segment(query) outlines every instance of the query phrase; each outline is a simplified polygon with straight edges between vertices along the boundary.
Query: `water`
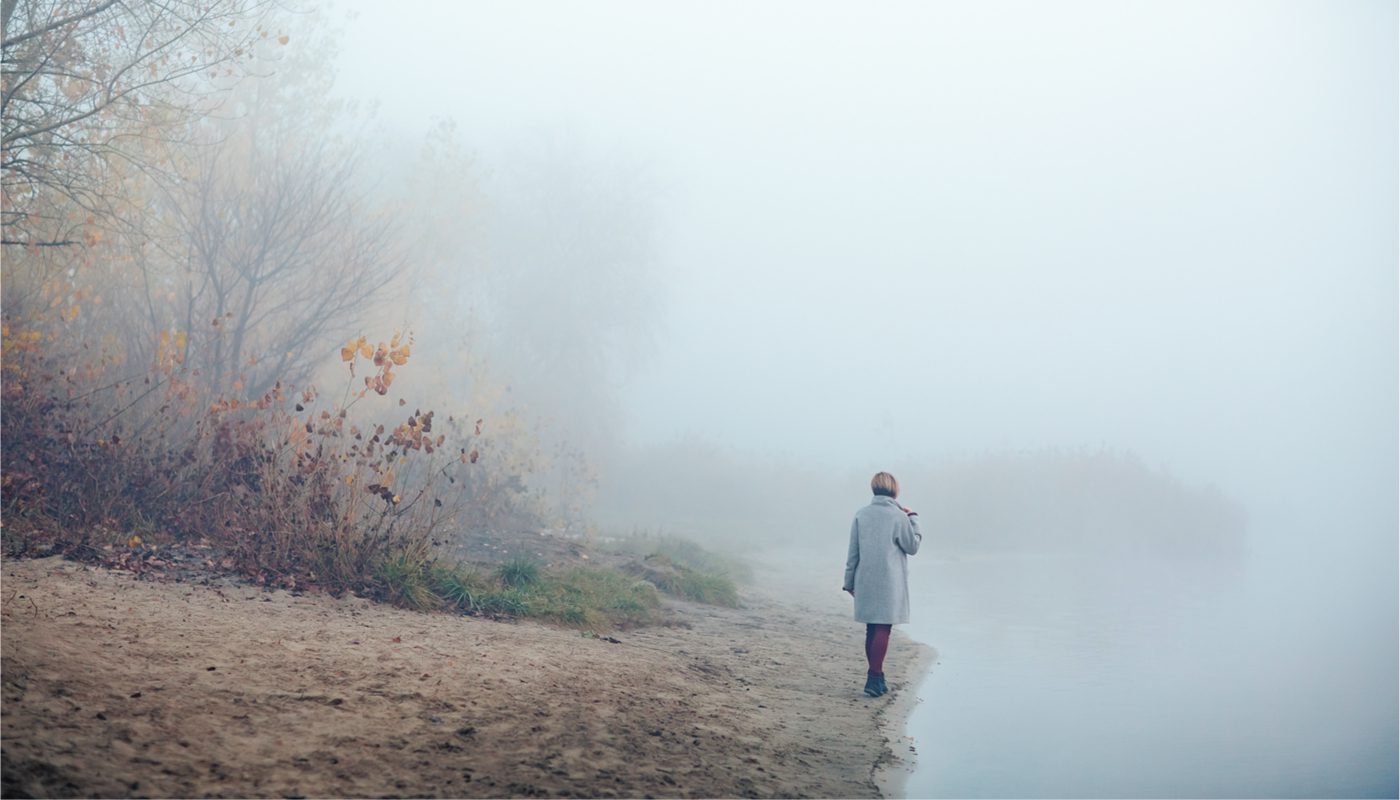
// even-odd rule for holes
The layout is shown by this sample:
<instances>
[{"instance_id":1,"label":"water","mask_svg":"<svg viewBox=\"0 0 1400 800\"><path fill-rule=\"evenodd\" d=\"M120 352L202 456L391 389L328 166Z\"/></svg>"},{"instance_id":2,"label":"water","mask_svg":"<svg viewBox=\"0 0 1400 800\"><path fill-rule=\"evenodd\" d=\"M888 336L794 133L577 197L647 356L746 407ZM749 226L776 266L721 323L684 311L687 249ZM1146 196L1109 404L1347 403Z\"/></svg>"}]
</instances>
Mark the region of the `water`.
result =
<instances>
[{"instance_id":1,"label":"water","mask_svg":"<svg viewBox=\"0 0 1400 800\"><path fill-rule=\"evenodd\" d=\"M919 691L922 701L908 721L919 762L905 789L908 797L1396 797L1397 785L1397 725L1395 596L1385 580L1345 579L1358 565L1278 553L1226 568L1074 556L993 556L911 559L911 592L916 617L905 632L938 648L939 659Z\"/></svg>"}]
</instances>

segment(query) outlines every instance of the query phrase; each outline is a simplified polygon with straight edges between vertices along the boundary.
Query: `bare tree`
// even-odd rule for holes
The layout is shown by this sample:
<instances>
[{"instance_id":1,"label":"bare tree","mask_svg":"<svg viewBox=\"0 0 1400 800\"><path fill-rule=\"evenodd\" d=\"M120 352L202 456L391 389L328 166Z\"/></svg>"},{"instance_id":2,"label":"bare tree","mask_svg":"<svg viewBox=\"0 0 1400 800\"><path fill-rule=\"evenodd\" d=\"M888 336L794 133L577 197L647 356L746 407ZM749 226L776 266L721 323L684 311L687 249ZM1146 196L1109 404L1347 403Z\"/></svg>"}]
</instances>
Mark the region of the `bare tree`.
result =
<instances>
[{"instance_id":1,"label":"bare tree","mask_svg":"<svg viewBox=\"0 0 1400 800\"><path fill-rule=\"evenodd\" d=\"M161 330L179 332L181 362L203 372L199 383L215 393L235 391L259 396L278 381L303 383L342 339L353 331L373 302L382 299L402 267L390 226L391 218L372 207L357 188L355 159L319 141L298 140L257 147L244 137L208 147L199 159L197 173L166 195L159 210L176 234L141 263L143 304L152 330L139 339L148 349L158 343Z\"/></svg>"},{"instance_id":2,"label":"bare tree","mask_svg":"<svg viewBox=\"0 0 1400 800\"><path fill-rule=\"evenodd\" d=\"M34 247L71 245L82 241L78 229L92 218L112 217L120 189L109 172L117 164L140 170L160 169L162 165L144 159L142 148L131 146L134 140L166 137L181 129L190 116L202 113L201 99L214 89L218 76L230 76L271 33L260 25L268 2L257 0L0 0L0 16L3 22L3 68L0 75L0 189L3 196L3 244Z\"/></svg>"}]
</instances>

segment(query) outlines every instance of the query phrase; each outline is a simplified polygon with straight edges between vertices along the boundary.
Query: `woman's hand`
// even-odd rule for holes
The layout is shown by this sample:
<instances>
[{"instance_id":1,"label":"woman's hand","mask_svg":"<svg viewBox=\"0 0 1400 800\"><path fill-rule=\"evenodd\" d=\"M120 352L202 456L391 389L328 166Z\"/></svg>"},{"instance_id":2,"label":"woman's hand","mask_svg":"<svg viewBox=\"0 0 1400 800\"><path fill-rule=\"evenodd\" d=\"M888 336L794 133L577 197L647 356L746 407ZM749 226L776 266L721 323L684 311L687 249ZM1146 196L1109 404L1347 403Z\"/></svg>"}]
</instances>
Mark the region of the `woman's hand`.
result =
<instances>
[{"instance_id":1,"label":"woman's hand","mask_svg":"<svg viewBox=\"0 0 1400 800\"><path fill-rule=\"evenodd\" d=\"M901 505L900 507L902 511L908 515L915 515L917 512L912 511L909 507Z\"/></svg>"}]
</instances>

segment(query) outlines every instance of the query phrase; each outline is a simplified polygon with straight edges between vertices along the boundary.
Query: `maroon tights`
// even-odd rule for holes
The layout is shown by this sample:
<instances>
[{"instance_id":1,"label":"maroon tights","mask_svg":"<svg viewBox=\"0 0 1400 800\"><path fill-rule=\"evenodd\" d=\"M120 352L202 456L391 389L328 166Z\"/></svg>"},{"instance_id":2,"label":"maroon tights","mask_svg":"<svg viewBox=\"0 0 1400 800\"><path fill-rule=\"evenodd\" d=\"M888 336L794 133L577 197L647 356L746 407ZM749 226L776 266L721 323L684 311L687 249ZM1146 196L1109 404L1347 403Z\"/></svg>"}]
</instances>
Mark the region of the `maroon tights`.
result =
<instances>
[{"instance_id":1,"label":"maroon tights","mask_svg":"<svg viewBox=\"0 0 1400 800\"><path fill-rule=\"evenodd\" d=\"M869 673L873 675L883 675L883 663L888 647L892 625L868 623L867 628L865 646L865 650L869 665Z\"/></svg>"}]
</instances>

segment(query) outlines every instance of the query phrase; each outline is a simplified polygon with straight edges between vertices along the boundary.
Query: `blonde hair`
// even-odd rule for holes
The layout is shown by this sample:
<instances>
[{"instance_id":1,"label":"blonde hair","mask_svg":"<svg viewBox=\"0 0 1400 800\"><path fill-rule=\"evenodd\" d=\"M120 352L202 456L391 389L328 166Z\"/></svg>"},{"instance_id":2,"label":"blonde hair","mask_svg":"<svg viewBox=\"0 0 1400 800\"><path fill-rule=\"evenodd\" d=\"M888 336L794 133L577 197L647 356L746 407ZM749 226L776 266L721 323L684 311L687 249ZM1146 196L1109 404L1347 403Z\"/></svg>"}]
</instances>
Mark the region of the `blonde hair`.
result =
<instances>
[{"instance_id":1,"label":"blonde hair","mask_svg":"<svg viewBox=\"0 0 1400 800\"><path fill-rule=\"evenodd\" d=\"M872 477L871 484L872 492L876 495L881 495L893 498L898 497L899 487L898 481L889 472L879 472Z\"/></svg>"}]
</instances>

